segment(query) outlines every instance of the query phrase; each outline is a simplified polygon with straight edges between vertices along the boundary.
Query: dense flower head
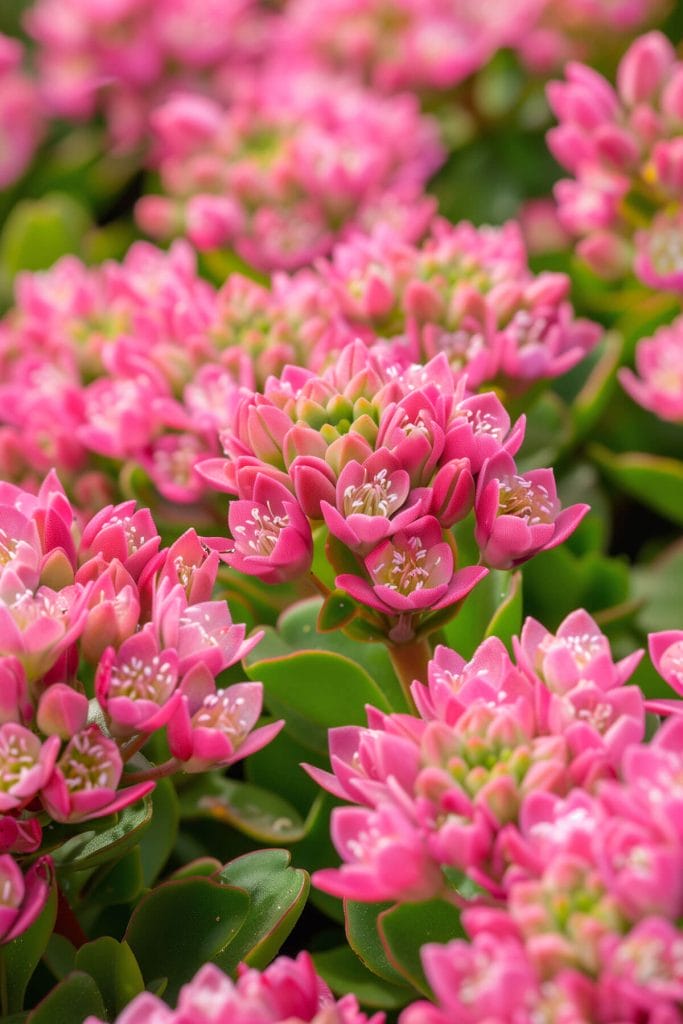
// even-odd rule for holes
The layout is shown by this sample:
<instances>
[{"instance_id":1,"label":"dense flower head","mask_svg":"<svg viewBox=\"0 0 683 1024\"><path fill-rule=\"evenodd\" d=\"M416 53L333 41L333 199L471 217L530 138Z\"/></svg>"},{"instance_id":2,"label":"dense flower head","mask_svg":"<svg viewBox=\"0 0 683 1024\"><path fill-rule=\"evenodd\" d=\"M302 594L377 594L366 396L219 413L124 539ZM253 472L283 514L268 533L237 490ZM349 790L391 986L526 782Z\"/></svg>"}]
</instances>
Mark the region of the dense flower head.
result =
<instances>
[{"instance_id":1,"label":"dense flower head","mask_svg":"<svg viewBox=\"0 0 683 1024\"><path fill-rule=\"evenodd\" d=\"M581 504L561 511L551 470L533 471L524 478L516 475L514 457L523 439L524 419L513 424L496 394L467 395L463 381L456 382L443 352L423 366L391 359L387 351L356 340L343 347L336 362L319 373L291 365L265 383L263 392L236 391L231 407L231 425L220 434L226 457L206 460L197 469L212 488L237 495L227 514L233 542L224 557L233 567L274 583L303 576L311 565L313 550L312 526L324 521L329 533L328 556L338 573L335 584L352 594L376 628L400 644L433 627L435 613L454 608L486 573L481 566L459 566L452 528L475 507L475 538L486 564L507 568L566 538L588 509ZM499 496L512 480L525 491L525 501Z\"/></svg>"},{"instance_id":2,"label":"dense flower head","mask_svg":"<svg viewBox=\"0 0 683 1024\"><path fill-rule=\"evenodd\" d=\"M38 47L38 70L46 106L55 115L81 120L101 111L105 114L114 143L127 150L144 141L150 110L173 90L184 87L204 91L214 82L221 68L230 61L248 62L259 54L261 33L257 5L250 0L162 0L121 0L104 6L92 0L38 0L26 16L25 26Z\"/></svg>"},{"instance_id":3,"label":"dense flower head","mask_svg":"<svg viewBox=\"0 0 683 1024\"><path fill-rule=\"evenodd\" d=\"M662 419L683 423L683 318L679 317L669 325L659 328L652 337L641 339L636 346L636 373L623 368L619 374L621 384L633 400Z\"/></svg>"},{"instance_id":4,"label":"dense flower head","mask_svg":"<svg viewBox=\"0 0 683 1024\"><path fill-rule=\"evenodd\" d=\"M575 611L552 633L530 618L513 644L517 665L496 637L484 641L469 662L447 648L437 647L425 681L412 684L419 717L368 710L368 727L348 726L329 732L332 775L311 767L309 773L335 796L356 805L333 810L331 832L343 866L316 872L314 883L334 895L364 902L445 899L462 908L466 938L422 948L422 964L434 994L434 1003L418 1002L402 1012L400 1024L445 1024L485 1020L503 1024L531 1021L676 1021L682 989L683 843L681 789L683 723L679 701L646 702L640 690L627 684L641 653L615 661L606 638L587 612ZM650 651L656 668L678 693L683 685L683 632L674 630L651 636ZM649 703L671 718L645 743L645 710ZM585 692L599 693L600 706L586 710ZM463 875L479 887L466 896Z\"/></svg>"},{"instance_id":5,"label":"dense flower head","mask_svg":"<svg viewBox=\"0 0 683 1024\"><path fill-rule=\"evenodd\" d=\"M562 223L582 239L577 249L598 273L620 277L632 262L637 277L654 289L681 292L680 205L683 195L683 176L681 172L681 127L683 123L683 68L671 43L660 32L651 32L635 41L620 61L615 89L592 68L571 62L566 68L566 81L552 83L548 90L550 103L561 124L548 133L549 147L556 158L574 177L559 182L555 191Z\"/></svg>"},{"instance_id":6,"label":"dense flower head","mask_svg":"<svg viewBox=\"0 0 683 1024\"><path fill-rule=\"evenodd\" d=\"M36 496L10 483L0 483L0 816L0 853L30 853L40 846L39 805L52 820L73 825L115 813L151 792L157 769L148 765L130 775L126 763L150 736L166 728L172 757L161 768L161 776L176 771L193 772L230 764L267 744L281 728L281 721L257 728L262 706L262 684L249 682L220 688L216 678L239 661L261 640L261 632L246 638L246 626L233 622L226 601L213 599L221 542L189 530L168 548L163 547L152 514L132 501L104 507L81 526L55 474L51 473ZM83 680L93 679L92 690Z\"/></svg>"},{"instance_id":7,"label":"dense flower head","mask_svg":"<svg viewBox=\"0 0 683 1024\"><path fill-rule=\"evenodd\" d=\"M421 92L450 89L483 66L497 49L516 43L540 6L535 0L526 0L505 13L497 4L477 3L466 0L455 5L445 0L402 0L398 3L385 0L334 0L326 6L326 17L322 18L314 0L295 0L288 7L280 29L281 44L339 70L351 70L375 88L387 92L405 89Z\"/></svg>"},{"instance_id":8,"label":"dense flower head","mask_svg":"<svg viewBox=\"0 0 683 1024\"><path fill-rule=\"evenodd\" d=\"M19 42L0 33L0 190L10 186L23 172L31 161L43 134L43 112L36 84L21 70L22 48Z\"/></svg>"},{"instance_id":9,"label":"dense flower head","mask_svg":"<svg viewBox=\"0 0 683 1024\"><path fill-rule=\"evenodd\" d=\"M230 247L251 264L265 270L296 268L329 251L334 241L353 230L386 220L408 239L420 236L434 208L422 192L425 181L444 159L434 124L421 116L411 95L383 98L347 80L312 70L295 70L284 61L256 79L237 82L233 101L225 107L213 99L179 94L155 111L152 120L163 195L143 197L136 210L141 227L160 238L182 233L201 249Z\"/></svg>"},{"instance_id":10,"label":"dense flower head","mask_svg":"<svg viewBox=\"0 0 683 1024\"><path fill-rule=\"evenodd\" d=\"M193 463L215 451L223 396L240 383L252 383L220 364L221 349L207 334L215 315L215 290L197 276L194 253L183 243L176 243L167 254L143 242L132 246L122 263L111 261L90 269L73 256L62 257L48 272L18 274L15 286L16 303L0 326L0 417L6 460L0 456L2 474L21 482L56 466L76 491L92 492L100 508L114 485L101 473L101 458L142 466L157 489L171 502L197 501L201 489L192 472ZM206 379L211 365L215 377Z\"/></svg>"},{"instance_id":11,"label":"dense flower head","mask_svg":"<svg viewBox=\"0 0 683 1024\"><path fill-rule=\"evenodd\" d=\"M356 998L350 994L336 1001L326 984L316 973L312 960L307 953L301 953L294 959L280 956L262 972L241 964L236 982L213 964L205 964L188 984L181 989L176 1010L171 1009L157 997L147 993L138 996L116 1019L116 1024L142 1024L147 1021L156 1024L182 1024L190 1021L194 1024L295 1024L382 1024L385 1014L378 1013L369 1017L359 1009ZM88 1017L84 1024L104 1024L94 1017Z\"/></svg>"},{"instance_id":12,"label":"dense flower head","mask_svg":"<svg viewBox=\"0 0 683 1024\"><path fill-rule=\"evenodd\" d=\"M468 387L475 389L490 381L516 394L536 381L559 376L581 360L600 338L598 325L576 318L568 301L569 279L564 274L545 272L535 276L529 269L522 233L515 221L498 228L477 228L465 221L456 225L436 219L424 240L415 246L380 228L368 236L357 236L336 247L328 263L319 263L321 276L335 296L344 319L364 338L414 362L424 362L444 351L455 375L467 377ZM327 343L334 346L336 340L332 334Z\"/></svg>"}]
</instances>

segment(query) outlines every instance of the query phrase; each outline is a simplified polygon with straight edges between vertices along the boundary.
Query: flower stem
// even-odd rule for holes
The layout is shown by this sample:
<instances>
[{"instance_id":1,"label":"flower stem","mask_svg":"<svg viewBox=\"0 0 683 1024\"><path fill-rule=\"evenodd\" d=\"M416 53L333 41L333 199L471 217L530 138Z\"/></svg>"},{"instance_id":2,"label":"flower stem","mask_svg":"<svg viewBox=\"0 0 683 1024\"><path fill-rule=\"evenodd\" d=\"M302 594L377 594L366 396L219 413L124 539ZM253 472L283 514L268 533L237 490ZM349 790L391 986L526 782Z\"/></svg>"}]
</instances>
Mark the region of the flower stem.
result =
<instances>
[{"instance_id":1,"label":"flower stem","mask_svg":"<svg viewBox=\"0 0 683 1024\"><path fill-rule=\"evenodd\" d=\"M388 644L388 653L397 676L408 708L411 712L416 713L416 708L410 690L410 686L415 679L426 683L427 675L427 667L432 655L431 648L428 640L423 637L400 644Z\"/></svg>"},{"instance_id":2,"label":"flower stem","mask_svg":"<svg viewBox=\"0 0 683 1024\"><path fill-rule=\"evenodd\" d=\"M177 771L180 767L182 762L177 758L173 757L161 764L148 769L135 772L127 772L121 777L121 782L130 785L152 780L163 778Z\"/></svg>"}]
</instances>

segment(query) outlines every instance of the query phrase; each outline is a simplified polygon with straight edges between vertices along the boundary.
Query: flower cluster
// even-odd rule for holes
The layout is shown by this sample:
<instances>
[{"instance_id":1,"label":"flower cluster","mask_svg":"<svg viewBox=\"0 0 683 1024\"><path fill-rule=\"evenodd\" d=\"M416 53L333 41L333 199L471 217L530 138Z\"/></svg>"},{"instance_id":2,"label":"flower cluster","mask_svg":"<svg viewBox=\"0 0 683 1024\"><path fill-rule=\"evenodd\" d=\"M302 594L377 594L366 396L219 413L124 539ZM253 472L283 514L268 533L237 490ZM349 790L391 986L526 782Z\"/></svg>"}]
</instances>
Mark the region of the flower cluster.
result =
<instances>
[{"instance_id":1,"label":"flower cluster","mask_svg":"<svg viewBox=\"0 0 683 1024\"><path fill-rule=\"evenodd\" d=\"M0 189L3 189L15 181L24 171L30 162L41 138L43 130L43 114L37 88L30 78L21 71L22 48L19 42L0 33Z\"/></svg>"},{"instance_id":2,"label":"flower cluster","mask_svg":"<svg viewBox=\"0 0 683 1024\"><path fill-rule=\"evenodd\" d=\"M424 194L424 184L444 159L434 124L420 115L416 101L409 94L385 98L341 78L277 64L255 79L247 77L234 83L235 94L230 105L190 94L177 94L155 111L151 121L163 195L142 197L136 208L139 225L155 236L168 237L183 231L201 250L228 246L259 269L294 269L329 251L334 241L354 230L386 221L407 238L419 237L433 211L433 203Z\"/></svg>"},{"instance_id":3,"label":"flower cluster","mask_svg":"<svg viewBox=\"0 0 683 1024\"><path fill-rule=\"evenodd\" d=\"M394 356L422 363L444 351L455 375L466 375L468 388L474 389L490 382L516 395L540 380L560 376L583 358L597 342L601 332L596 324L575 318L567 297L571 283L565 274L545 272L534 276L529 269L521 228L513 221L500 228L477 228L465 221L455 225L436 219L426 239L419 246L411 245L382 230L368 237L357 237L336 247L329 262L319 264L321 274L338 301L342 316L352 331L389 349Z\"/></svg>"},{"instance_id":4,"label":"flower cluster","mask_svg":"<svg viewBox=\"0 0 683 1024\"><path fill-rule=\"evenodd\" d=\"M72 483L80 505L99 508L113 490L110 480L102 472L103 463L117 468L131 461L143 467L160 493L171 502L196 501L201 489L191 470L195 461L216 451L216 429L220 424L220 392L233 386L233 369L220 366L220 351L206 331L215 314L215 290L196 276L194 253L179 242L166 254L143 242L132 247L121 265L111 261L98 268L86 268L77 258L66 256L44 273L18 275L15 306L0 325L0 468L4 477L23 482L38 473L38 480L53 466ZM249 376L239 383L253 383Z\"/></svg>"},{"instance_id":5,"label":"flower cluster","mask_svg":"<svg viewBox=\"0 0 683 1024\"><path fill-rule=\"evenodd\" d=\"M343 71L351 70L374 88L386 92L407 89L420 92L450 89L483 66L499 48L515 44L520 40L540 6L538 0L525 0L506 10L497 4L482 4L472 0L462 0L457 4L443 0L334 0L326 5L324 19L314 0L294 0L288 6L280 30L283 45L300 55L317 60L324 66Z\"/></svg>"},{"instance_id":6,"label":"flower cluster","mask_svg":"<svg viewBox=\"0 0 683 1024\"><path fill-rule=\"evenodd\" d=\"M412 692L420 717L369 711L369 728L346 727L330 731L331 775L311 767L308 772L334 795L358 805L334 810L331 835L343 860L341 868L318 871L313 880L323 890L355 900L420 900L439 896L460 905L470 940L423 947L423 963L439 1006L419 1003L403 1012L401 1024L528 1020L673 1021L683 982L679 921L683 912L683 835L680 818L683 724L680 701L645 701L639 687L627 684L642 652L615 663L606 639L587 612L573 612L553 635L531 618L514 644L515 663L495 637L483 642L469 663L447 648L437 648L425 685L415 681ZM683 630L651 635L649 648L656 667L679 695L683 690ZM645 743L645 712L649 709L675 714ZM465 878L479 886L479 895L466 898L461 892Z\"/></svg>"},{"instance_id":7,"label":"flower cluster","mask_svg":"<svg viewBox=\"0 0 683 1024\"><path fill-rule=\"evenodd\" d=\"M627 369L620 370L619 375L622 386L635 401L661 418L675 422L683 422L683 318L679 317L672 324L660 328L652 337L640 340L636 348L636 364L639 377Z\"/></svg>"},{"instance_id":8,"label":"flower cluster","mask_svg":"<svg viewBox=\"0 0 683 1024\"><path fill-rule=\"evenodd\" d=\"M618 277L632 266L638 278L653 289L683 291L683 264L681 242L681 200L683 196L683 68L671 43L661 33L653 32L636 40L619 63L616 90L591 67L569 63L566 82L552 83L548 89L550 103L561 124L548 133L548 144L556 159L575 176L558 183L555 192L563 224L582 238L577 250L598 273Z\"/></svg>"},{"instance_id":9,"label":"flower cluster","mask_svg":"<svg viewBox=\"0 0 683 1024\"><path fill-rule=\"evenodd\" d=\"M362 1013L354 996L348 995L337 1001L315 970L312 960L307 953L300 953L295 960L283 956L274 961L263 972L240 965L236 982L213 964L206 964L188 984L181 989L176 1010L171 1009L157 997L148 993L140 994L116 1019L116 1024L211 1024L291 1024L295 1022L315 1024L383 1024L385 1014L379 1013L369 1017ZM105 1024L93 1017L88 1017L84 1024Z\"/></svg>"},{"instance_id":10,"label":"flower cluster","mask_svg":"<svg viewBox=\"0 0 683 1024\"><path fill-rule=\"evenodd\" d=\"M199 463L198 470L211 486L238 496L230 505L228 523L234 544L225 559L236 569L273 583L299 577L310 568L313 550L311 523L324 523L329 531L328 557L339 574L335 584L356 598L377 629L398 644L436 627L431 613L453 608L486 573L480 565L457 568L451 527L474 510L476 543L487 565L507 569L566 539L588 509L582 504L561 511L551 469L538 469L520 475L513 458L523 440L524 420L514 425L494 392L467 397L462 386L456 387L445 356L438 356L423 367L388 362L358 340L344 347L336 364L319 375L299 367L287 366L279 378L268 379L262 394L245 390L235 395L230 425L221 435L226 457Z\"/></svg>"},{"instance_id":11,"label":"flower cluster","mask_svg":"<svg viewBox=\"0 0 683 1024\"><path fill-rule=\"evenodd\" d=\"M162 769L153 769L150 778L176 771L194 772L232 763L268 742L282 723L253 730L261 710L262 686L252 682L217 689L216 678L253 648L260 636L245 640L245 626L233 624L226 603L210 599L220 556L191 529L169 548L163 548L150 512L130 502L104 508L85 525L76 544L73 510L54 474L49 474L36 496L4 482L0 486L0 827L4 853L34 851L41 845L40 805L55 822L76 823L112 814L146 795L155 786L144 770L126 774L123 767L152 733L166 726L171 759ZM12 906L21 906L20 879L7 867Z\"/></svg>"},{"instance_id":12,"label":"flower cluster","mask_svg":"<svg viewBox=\"0 0 683 1024\"><path fill-rule=\"evenodd\" d=\"M571 59L598 59L618 49L622 53L627 39L647 27L663 15L669 5L668 0L544 0L539 6L537 23L519 38L516 48L524 64L532 70L542 74L555 70Z\"/></svg>"},{"instance_id":13,"label":"flower cluster","mask_svg":"<svg viewBox=\"0 0 683 1024\"><path fill-rule=\"evenodd\" d=\"M177 88L207 89L225 64L248 62L260 50L261 18L255 0L119 0L105 5L94 0L38 0L27 14L24 24L38 47L39 76L46 106L56 116L86 120L100 110L105 114L113 140L120 147L128 149L144 140L150 110Z\"/></svg>"}]
</instances>

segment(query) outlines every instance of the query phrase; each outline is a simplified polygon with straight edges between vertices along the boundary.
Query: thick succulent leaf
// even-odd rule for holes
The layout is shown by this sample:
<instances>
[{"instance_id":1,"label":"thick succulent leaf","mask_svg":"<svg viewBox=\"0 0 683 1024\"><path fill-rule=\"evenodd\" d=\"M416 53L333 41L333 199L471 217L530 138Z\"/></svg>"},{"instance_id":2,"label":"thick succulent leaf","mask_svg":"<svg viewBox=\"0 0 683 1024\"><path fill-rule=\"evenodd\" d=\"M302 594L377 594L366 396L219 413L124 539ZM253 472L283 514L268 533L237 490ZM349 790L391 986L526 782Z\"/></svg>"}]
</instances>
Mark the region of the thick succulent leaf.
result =
<instances>
[{"instance_id":1,"label":"thick succulent leaf","mask_svg":"<svg viewBox=\"0 0 683 1024\"><path fill-rule=\"evenodd\" d=\"M214 959L225 971L233 971L241 961L262 969L273 959L296 923L305 905L310 884L307 872L290 866L291 854L284 849L257 850L233 860L222 869L218 876L222 882L238 887L249 894L251 902L248 916L235 938L221 955Z\"/></svg>"},{"instance_id":2,"label":"thick succulent leaf","mask_svg":"<svg viewBox=\"0 0 683 1024\"><path fill-rule=\"evenodd\" d=\"M54 880L46 903L40 914L27 930L11 942L3 946L0 953L4 960L7 982L7 1007L10 1012L22 1010L26 989L31 977L46 949L55 924L57 905L56 887Z\"/></svg>"},{"instance_id":3,"label":"thick succulent leaf","mask_svg":"<svg viewBox=\"0 0 683 1024\"><path fill-rule=\"evenodd\" d=\"M406 986L395 985L378 977L367 969L356 955L348 946L345 945L313 955L314 963L318 972L337 995L354 994L363 1005L373 1009L390 1011L401 1008L414 997L414 990Z\"/></svg>"},{"instance_id":4,"label":"thick succulent leaf","mask_svg":"<svg viewBox=\"0 0 683 1024\"><path fill-rule=\"evenodd\" d=\"M630 452L616 455L600 445L592 445L589 452L609 481L641 502L678 525L683 527L683 462L670 458L644 453Z\"/></svg>"},{"instance_id":5,"label":"thick succulent leaf","mask_svg":"<svg viewBox=\"0 0 683 1024\"><path fill-rule=\"evenodd\" d=\"M232 780L216 774L206 774L182 789L180 804L183 819L210 818L228 824L261 843L274 844L295 842L303 837L305 828L303 819L297 810L286 800L277 794L248 783Z\"/></svg>"},{"instance_id":6,"label":"thick succulent leaf","mask_svg":"<svg viewBox=\"0 0 683 1024\"><path fill-rule=\"evenodd\" d=\"M347 939L352 950L369 970L383 980L399 986L406 985L406 979L390 961L378 929L378 919L380 914L391 910L394 905L390 903L364 903L348 900L344 900L344 913Z\"/></svg>"},{"instance_id":7,"label":"thick succulent leaf","mask_svg":"<svg viewBox=\"0 0 683 1024\"><path fill-rule=\"evenodd\" d=\"M73 971L51 991L28 1016L26 1024L77 1024L91 1015L103 1020L106 1012L102 997L96 983L89 974L79 971Z\"/></svg>"},{"instance_id":8,"label":"thick succulent leaf","mask_svg":"<svg viewBox=\"0 0 683 1024\"><path fill-rule=\"evenodd\" d=\"M44 829L45 851L50 852L59 871L64 872L80 871L120 857L139 842L143 830L150 825L152 818L152 803L149 796L114 815L79 825L65 826L50 823Z\"/></svg>"},{"instance_id":9,"label":"thick succulent leaf","mask_svg":"<svg viewBox=\"0 0 683 1024\"><path fill-rule=\"evenodd\" d=\"M246 892L223 884L215 878L197 877L173 880L161 884L147 894L134 910L124 936L139 964L146 982L163 978L168 978L167 996L172 1002L181 988L196 972L202 964L223 954L246 920L251 900Z\"/></svg>"},{"instance_id":10,"label":"thick succulent leaf","mask_svg":"<svg viewBox=\"0 0 683 1024\"><path fill-rule=\"evenodd\" d=\"M103 936L81 947L76 953L75 968L90 975L97 983L108 1019L113 1019L132 999L144 989L144 981L138 964L129 945L125 942L120 943L109 936Z\"/></svg>"},{"instance_id":11,"label":"thick succulent leaf","mask_svg":"<svg viewBox=\"0 0 683 1024\"><path fill-rule=\"evenodd\" d=\"M420 955L420 948L428 942L445 943L463 935L459 910L445 900L435 899L426 902L401 904L380 913L378 921L378 931L389 961L408 983L430 998L432 993L423 971Z\"/></svg>"}]
</instances>

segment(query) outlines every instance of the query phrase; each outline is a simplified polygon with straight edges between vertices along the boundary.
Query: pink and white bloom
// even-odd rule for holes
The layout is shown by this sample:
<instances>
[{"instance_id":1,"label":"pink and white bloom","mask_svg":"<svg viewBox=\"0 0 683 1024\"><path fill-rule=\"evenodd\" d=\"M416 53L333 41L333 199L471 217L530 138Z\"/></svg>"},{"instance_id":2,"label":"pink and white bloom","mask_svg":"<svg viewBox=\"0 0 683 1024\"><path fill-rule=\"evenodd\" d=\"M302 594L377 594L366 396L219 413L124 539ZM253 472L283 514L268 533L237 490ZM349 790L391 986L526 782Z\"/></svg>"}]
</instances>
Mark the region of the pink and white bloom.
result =
<instances>
[{"instance_id":1,"label":"pink and white bloom","mask_svg":"<svg viewBox=\"0 0 683 1024\"><path fill-rule=\"evenodd\" d=\"M45 785L50 777L59 751L60 742L58 737L50 737L44 741L29 730L18 724L9 722L0 726L0 813L17 810L27 805Z\"/></svg>"},{"instance_id":2,"label":"pink and white bloom","mask_svg":"<svg viewBox=\"0 0 683 1024\"><path fill-rule=\"evenodd\" d=\"M54 872L51 858L46 856L38 859L24 875L12 856L3 853L0 857L0 944L8 943L26 931L39 915L46 903L53 884Z\"/></svg>"},{"instance_id":3,"label":"pink and white bloom","mask_svg":"<svg viewBox=\"0 0 683 1024\"><path fill-rule=\"evenodd\" d=\"M180 694L176 689L178 678L178 653L173 649L160 649L151 624L147 624L141 631L124 640L119 649L107 648L100 659L95 676L95 694L105 714L114 736L128 736L135 733L151 733L164 726L173 714L180 700Z\"/></svg>"},{"instance_id":4,"label":"pink and white bloom","mask_svg":"<svg viewBox=\"0 0 683 1024\"><path fill-rule=\"evenodd\" d=\"M144 797L155 787L153 782L144 782L130 786L117 792L122 777L123 765L117 744L105 736L97 725L91 725L77 733L69 742L57 762L50 779L41 792L41 799L46 810L57 821L68 823L90 820L114 813Z\"/></svg>"},{"instance_id":5,"label":"pink and white bloom","mask_svg":"<svg viewBox=\"0 0 683 1024\"><path fill-rule=\"evenodd\" d=\"M168 740L172 755L180 760L184 772L202 772L215 767L230 765L263 747L275 737L284 724L282 720L254 729L262 708L263 686L258 682L241 683L217 690L213 681L201 665L186 676L181 687L181 698L168 724Z\"/></svg>"},{"instance_id":6,"label":"pink and white bloom","mask_svg":"<svg viewBox=\"0 0 683 1024\"><path fill-rule=\"evenodd\" d=\"M508 569L521 564L539 552L557 546L569 536L589 510L589 505L579 504L562 509L557 495L553 472L549 469L532 470L524 475L518 473L512 457L504 451L485 462L478 480L475 507L476 524L475 537L487 564L494 568Z\"/></svg>"},{"instance_id":7,"label":"pink and white bloom","mask_svg":"<svg viewBox=\"0 0 683 1024\"><path fill-rule=\"evenodd\" d=\"M231 502L228 512L228 523L234 542L232 549L222 557L235 569L257 577L268 583L284 582L301 576L309 569L313 554L313 542L310 526L298 503L289 490L277 481L265 475L258 475L254 483L251 497Z\"/></svg>"}]
</instances>

